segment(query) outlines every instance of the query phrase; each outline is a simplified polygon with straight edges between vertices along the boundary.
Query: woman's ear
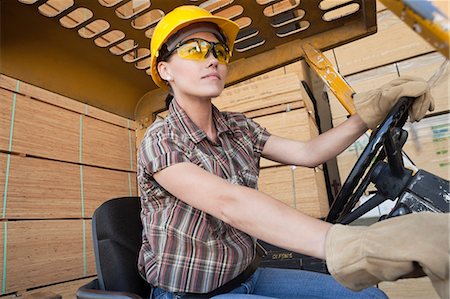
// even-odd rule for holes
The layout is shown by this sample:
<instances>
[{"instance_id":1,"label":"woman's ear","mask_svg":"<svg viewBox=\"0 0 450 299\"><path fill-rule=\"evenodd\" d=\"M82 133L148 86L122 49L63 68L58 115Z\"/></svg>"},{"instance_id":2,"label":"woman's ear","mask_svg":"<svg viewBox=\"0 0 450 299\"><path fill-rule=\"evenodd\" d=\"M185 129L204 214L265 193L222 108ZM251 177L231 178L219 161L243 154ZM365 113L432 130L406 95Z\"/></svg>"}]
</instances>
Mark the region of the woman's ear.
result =
<instances>
[{"instance_id":1,"label":"woman's ear","mask_svg":"<svg viewBox=\"0 0 450 299\"><path fill-rule=\"evenodd\" d=\"M170 81L173 79L171 75L170 76L170 71L169 71L167 63L164 61L162 61L158 63L157 68L159 74L162 79L166 81Z\"/></svg>"}]
</instances>

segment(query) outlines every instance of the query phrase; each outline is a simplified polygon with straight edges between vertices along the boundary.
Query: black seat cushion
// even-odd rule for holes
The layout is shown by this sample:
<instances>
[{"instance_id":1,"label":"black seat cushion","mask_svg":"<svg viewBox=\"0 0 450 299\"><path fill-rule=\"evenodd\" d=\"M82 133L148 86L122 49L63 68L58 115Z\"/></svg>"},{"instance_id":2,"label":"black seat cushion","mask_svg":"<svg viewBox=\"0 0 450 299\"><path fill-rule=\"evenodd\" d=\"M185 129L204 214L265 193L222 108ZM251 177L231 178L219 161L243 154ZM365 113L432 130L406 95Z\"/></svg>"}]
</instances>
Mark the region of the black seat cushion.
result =
<instances>
[{"instance_id":1,"label":"black seat cushion","mask_svg":"<svg viewBox=\"0 0 450 299\"><path fill-rule=\"evenodd\" d=\"M141 209L139 197L123 197L110 200L104 203L95 211L92 221L94 243L94 247L99 285L101 290L128 292L134 293L147 298L150 292L150 287L146 281L139 275L137 267L138 256L142 240L142 225L140 217L140 209Z\"/></svg>"}]
</instances>

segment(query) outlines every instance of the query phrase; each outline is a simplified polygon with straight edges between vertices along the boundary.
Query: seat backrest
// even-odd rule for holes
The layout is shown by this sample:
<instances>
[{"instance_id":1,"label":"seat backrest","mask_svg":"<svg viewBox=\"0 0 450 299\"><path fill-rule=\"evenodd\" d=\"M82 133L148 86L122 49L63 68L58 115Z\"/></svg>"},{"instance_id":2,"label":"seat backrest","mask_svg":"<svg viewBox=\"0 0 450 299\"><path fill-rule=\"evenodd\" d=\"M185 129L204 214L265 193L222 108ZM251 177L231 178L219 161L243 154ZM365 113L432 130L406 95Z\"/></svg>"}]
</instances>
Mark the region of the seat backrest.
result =
<instances>
[{"instance_id":1,"label":"seat backrest","mask_svg":"<svg viewBox=\"0 0 450 299\"><path fill-rule=\"evenodd\" d=\"M128 292L138 294L144 298L149 296L150 292L150 288L147 282L139 275L137 267L138 254L142 243L142 225L140 217L141 206L139 197L122 197L109 200L95 210L92 220L92 228L93 232L94 249L99 286L101 290Z\"/></svg>"}]
</instances>

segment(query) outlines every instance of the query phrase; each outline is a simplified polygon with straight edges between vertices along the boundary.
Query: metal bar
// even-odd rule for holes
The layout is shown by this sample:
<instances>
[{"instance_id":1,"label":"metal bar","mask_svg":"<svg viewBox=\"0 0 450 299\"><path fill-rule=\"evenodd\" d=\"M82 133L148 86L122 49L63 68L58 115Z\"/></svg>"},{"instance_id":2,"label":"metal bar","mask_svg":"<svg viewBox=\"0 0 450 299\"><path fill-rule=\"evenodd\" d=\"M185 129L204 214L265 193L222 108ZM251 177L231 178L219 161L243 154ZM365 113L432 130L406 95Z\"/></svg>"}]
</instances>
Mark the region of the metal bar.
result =
<instances>
[{"instance_id":1,"label":"metal bar","mask_svg":"<svg viewBox=\"0 0 450 299\"><path fill-rule=\"evenodd\" d=\"M306 61L307 61L311 68L313 68L326 84L344 107L351 115L355 114L356 110L353 101L353 96L355 93L354 91L341 75L337 72L328 59L318 50L312 47L311 44L304 44L302 48L304 52Z\"/></svg>"},{"instance_id":2,"label":"metal bar","mask_svg":"<svg viewBox=\"0 0 450 299\"><path fill-rule=\"evenodd\" d=\"M437 8L431 2L427 1L390 0L389 0L379 0L383 4L394 13L417 33L433 46L436 50L449 59L449 18Z\"/></svg>"},{"instance_id":3,"label":"metal bar","mask_svg":"<svg viewBox=\"0 0 450 299\"><path fill-rule=\"evenodd\" d=\"M343 224L348 224L352 222L368 212L382 203L388 199L384 196L378 193L377 192L374 196L367 201L352 212L351 213L346 215L340 223Z\"/></svg>"}]
</instances>

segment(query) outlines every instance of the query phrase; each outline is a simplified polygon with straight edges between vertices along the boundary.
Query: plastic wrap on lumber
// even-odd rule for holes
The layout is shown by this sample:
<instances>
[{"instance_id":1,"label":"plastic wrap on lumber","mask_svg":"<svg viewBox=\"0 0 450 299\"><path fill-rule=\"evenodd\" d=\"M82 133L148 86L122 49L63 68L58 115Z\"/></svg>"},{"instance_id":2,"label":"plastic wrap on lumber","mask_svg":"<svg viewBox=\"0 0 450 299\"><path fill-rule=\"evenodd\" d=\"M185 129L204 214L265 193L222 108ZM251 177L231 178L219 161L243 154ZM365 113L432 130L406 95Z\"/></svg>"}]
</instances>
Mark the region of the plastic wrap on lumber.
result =
<instances>
[{"instance_id":1,"label":"plastic wrap on lumber","mask_svg":"<svg viewBox=\"0 0 450 299\"><path fill-rule=\"evenodd\" d=\"M339 47L335 48L336 59L340 72L344 76L372 68L420 55L434 50L431 46L391 12L387 10L377 13L378 31L376 34L366 37Z\"/></svg>"}]
</instances>

